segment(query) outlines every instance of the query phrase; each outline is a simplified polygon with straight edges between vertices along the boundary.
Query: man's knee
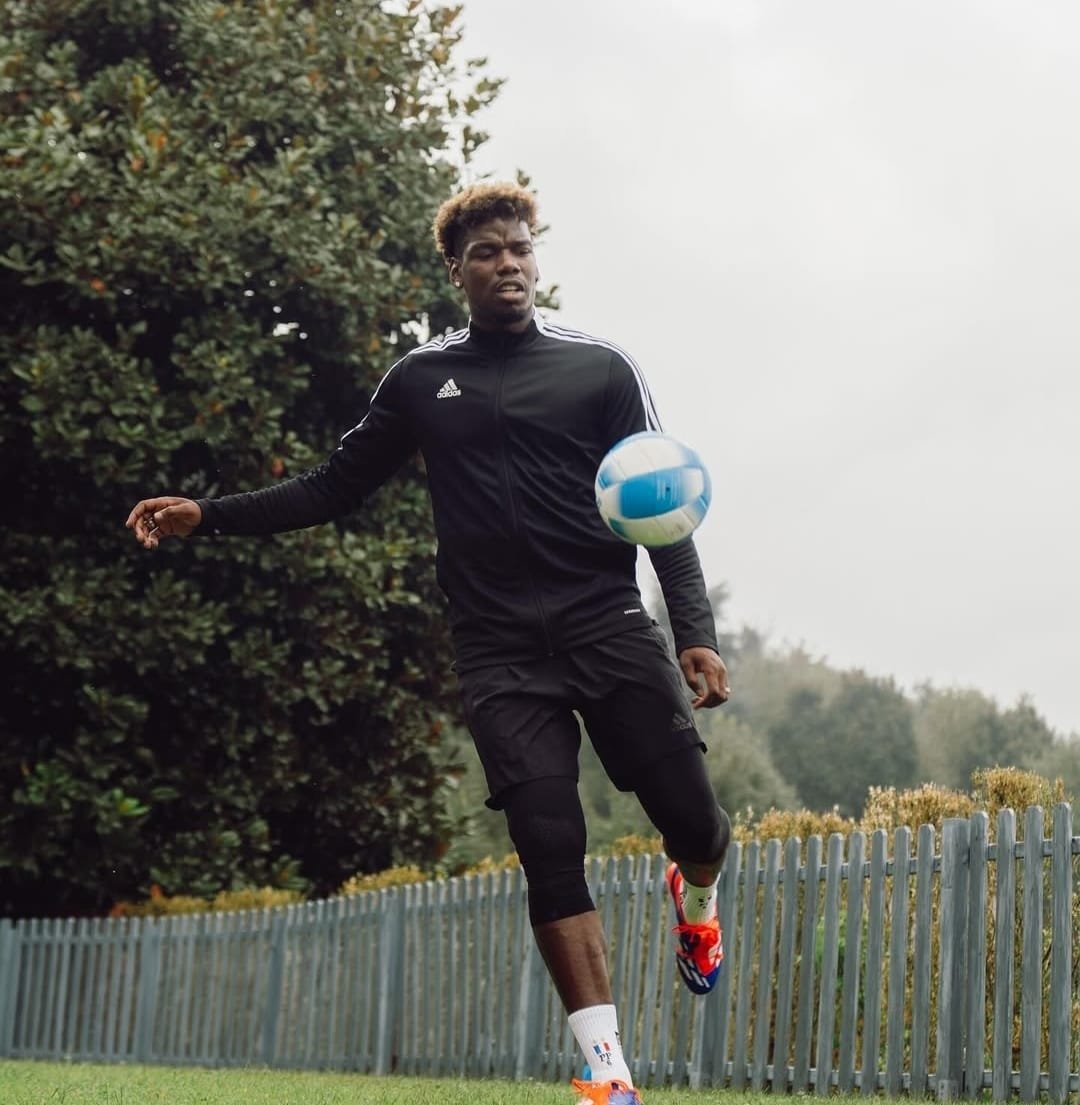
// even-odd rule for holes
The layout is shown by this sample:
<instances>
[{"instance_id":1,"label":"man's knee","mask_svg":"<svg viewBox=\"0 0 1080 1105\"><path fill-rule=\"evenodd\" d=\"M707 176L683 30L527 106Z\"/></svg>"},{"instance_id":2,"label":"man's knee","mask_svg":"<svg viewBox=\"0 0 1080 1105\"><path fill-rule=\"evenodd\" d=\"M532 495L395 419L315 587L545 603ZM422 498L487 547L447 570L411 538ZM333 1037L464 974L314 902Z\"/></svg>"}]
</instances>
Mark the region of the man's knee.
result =
<instances>
[{"instance_id":1,"label":"man's knee","mask_svg":"<svg viewBox=\"0 0 1080 1105\"><path fill-rule=\"evenodd\" d=\"M668 854L680 860L713 867L722 862L731 838L731 823L726 811L718 805L705 769L704 757L700 748L692 747L653 762L641 783L635 790L647 815L663 837Z\"/></svg>"},{"instance_id":2,"label":"man's knee","mask_svg":"<svg viewBox=\"0 0 1080 1105\"><path fill-rule=\"evenodd\" d=\"M731 823L726 811L714 801L692 812L694 816L674 818L668 829L662 829L666 849L673 858L706 866L719 865L725 856L731 837Z\"/></svg>"},{"instance_id":3,"label":"man's knee","mask_svg":"<svg viewBox=\"0 0 1080 1105\"><path fill-rule=\"evenodd\" d=\"M527 879L530 920L533 926L559 920L593 910L594 906L584 875L586 828L575 780L563 778L548 778L520 784L507 792L504 803L509 832Z\"/></svg>"}]
</instances>

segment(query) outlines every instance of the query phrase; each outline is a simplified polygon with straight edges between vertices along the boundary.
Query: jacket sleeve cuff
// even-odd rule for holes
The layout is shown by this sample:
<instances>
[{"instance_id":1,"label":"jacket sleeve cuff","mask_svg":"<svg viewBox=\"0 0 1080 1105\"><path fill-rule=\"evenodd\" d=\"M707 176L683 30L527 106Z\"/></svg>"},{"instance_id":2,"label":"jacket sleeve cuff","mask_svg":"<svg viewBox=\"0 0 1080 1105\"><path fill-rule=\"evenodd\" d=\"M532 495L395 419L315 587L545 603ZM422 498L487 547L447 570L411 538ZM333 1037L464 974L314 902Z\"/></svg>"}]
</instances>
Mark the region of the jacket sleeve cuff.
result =
<instances>
[{"instance_id":1,"label":"jacket sleeve cuff","mask_svg":"<svg viewBox=\"0 0 1080 1105\"><path fill-rule=\"evenodd\" d=\"M220 535L221 531L217 524L218 520L215 516L217 513L213 499L196 499L195 501L201 512L201 519L199 524L193 532L191 536L203 537Z\"/></svg>"}]
</instances>

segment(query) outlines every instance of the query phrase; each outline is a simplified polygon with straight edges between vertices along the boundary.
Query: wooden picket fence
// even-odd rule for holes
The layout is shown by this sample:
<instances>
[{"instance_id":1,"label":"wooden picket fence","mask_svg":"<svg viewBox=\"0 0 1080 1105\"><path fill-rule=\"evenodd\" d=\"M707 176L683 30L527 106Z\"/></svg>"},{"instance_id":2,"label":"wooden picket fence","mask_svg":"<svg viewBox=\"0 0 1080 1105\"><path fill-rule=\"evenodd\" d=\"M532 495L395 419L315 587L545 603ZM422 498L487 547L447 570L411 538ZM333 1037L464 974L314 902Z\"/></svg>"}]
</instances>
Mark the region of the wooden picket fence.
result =
<instances>
[{"instance_id":1,"label":"wooden picket fence","mask_svg":"<svg viewBox=\"0 0 1080 1105\"><path fill-rule=\"evenodd\" d=\"M587 871L607 933L624 1046L637 1083L894 1095L1064 1101L1080 1089L1080 989L1074 952L1080 920L1076 895L1080 849L1068 804L1053 809L1051 833L1044 836L1044 810L1028 809L1019 841L1016 815L1003 810L991 842L986 814L922 829L887 832L733 845L720 882L726 961L717 990L704 999L689 996L675 974L662 856L591 861ZM0 1057L357 1070L368 1072L564 1080L580 1072L580 1057L530 934L522 874L502 871L266 911L162 918L0 921Z\"/></svg>"}]
</instances>

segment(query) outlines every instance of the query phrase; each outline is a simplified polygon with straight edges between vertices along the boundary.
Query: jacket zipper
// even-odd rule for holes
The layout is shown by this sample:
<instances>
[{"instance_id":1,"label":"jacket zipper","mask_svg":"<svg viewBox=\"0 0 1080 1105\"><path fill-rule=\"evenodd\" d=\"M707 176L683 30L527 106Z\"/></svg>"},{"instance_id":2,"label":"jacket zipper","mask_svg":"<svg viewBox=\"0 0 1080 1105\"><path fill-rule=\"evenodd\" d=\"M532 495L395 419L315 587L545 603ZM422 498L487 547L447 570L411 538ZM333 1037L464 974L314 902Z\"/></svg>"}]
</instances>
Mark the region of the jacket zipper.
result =
<instances>
[{"instance_id":1,"label":"jacket zipper","mask_svg":"<svg viewBox=\"0 0 1080 1105\"><path fill-rule=\"evenodd\" d=\"M504 480L510 511L513 534L525 540L525 534L521 522L513 489L506 436L503 430L502 403L503 382L507 365L506 354L500 357L495 396L495 423ZM540 595L527 556L525 570L535 606L546 649L549 656L554 654L549 628Z\"/></svg>"}]
</instances>

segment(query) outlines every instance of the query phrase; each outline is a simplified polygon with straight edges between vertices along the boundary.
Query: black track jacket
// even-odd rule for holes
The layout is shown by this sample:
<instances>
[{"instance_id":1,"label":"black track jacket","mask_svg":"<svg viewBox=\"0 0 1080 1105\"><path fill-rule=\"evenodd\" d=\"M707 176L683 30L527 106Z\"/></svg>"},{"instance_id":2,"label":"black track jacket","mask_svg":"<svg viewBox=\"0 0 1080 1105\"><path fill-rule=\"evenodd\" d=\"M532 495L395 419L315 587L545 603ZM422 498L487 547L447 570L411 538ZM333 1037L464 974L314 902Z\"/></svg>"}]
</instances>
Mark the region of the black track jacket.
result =
<instances>
[{"instance_id":1,"label":"black track jacket","mask_svg":"<svg viewBox=\"0 0 1080 1105\"><path fill-rule=\"evenodd\" d=\"M419 448L425 461L438 541L437 578L448 598L457 665L461 670L540 657L651 622L636 585L636 548L611 535L598 516L594 495L595 472L610 446L633 432L660 428L643 376L631 358L608 341L557 326L537 316L522 334L491 333L467 327L414 349L390 369L372 397L367 415L343 439L328 461L313 470L260 491L198 501L204 515L199 534L266 534L322 524L354 508ZM716 649L715 629L696 550L691 537L673 546L650 550L674 631L677 651L696 644Z\"/></svg>"}]
</instances>

